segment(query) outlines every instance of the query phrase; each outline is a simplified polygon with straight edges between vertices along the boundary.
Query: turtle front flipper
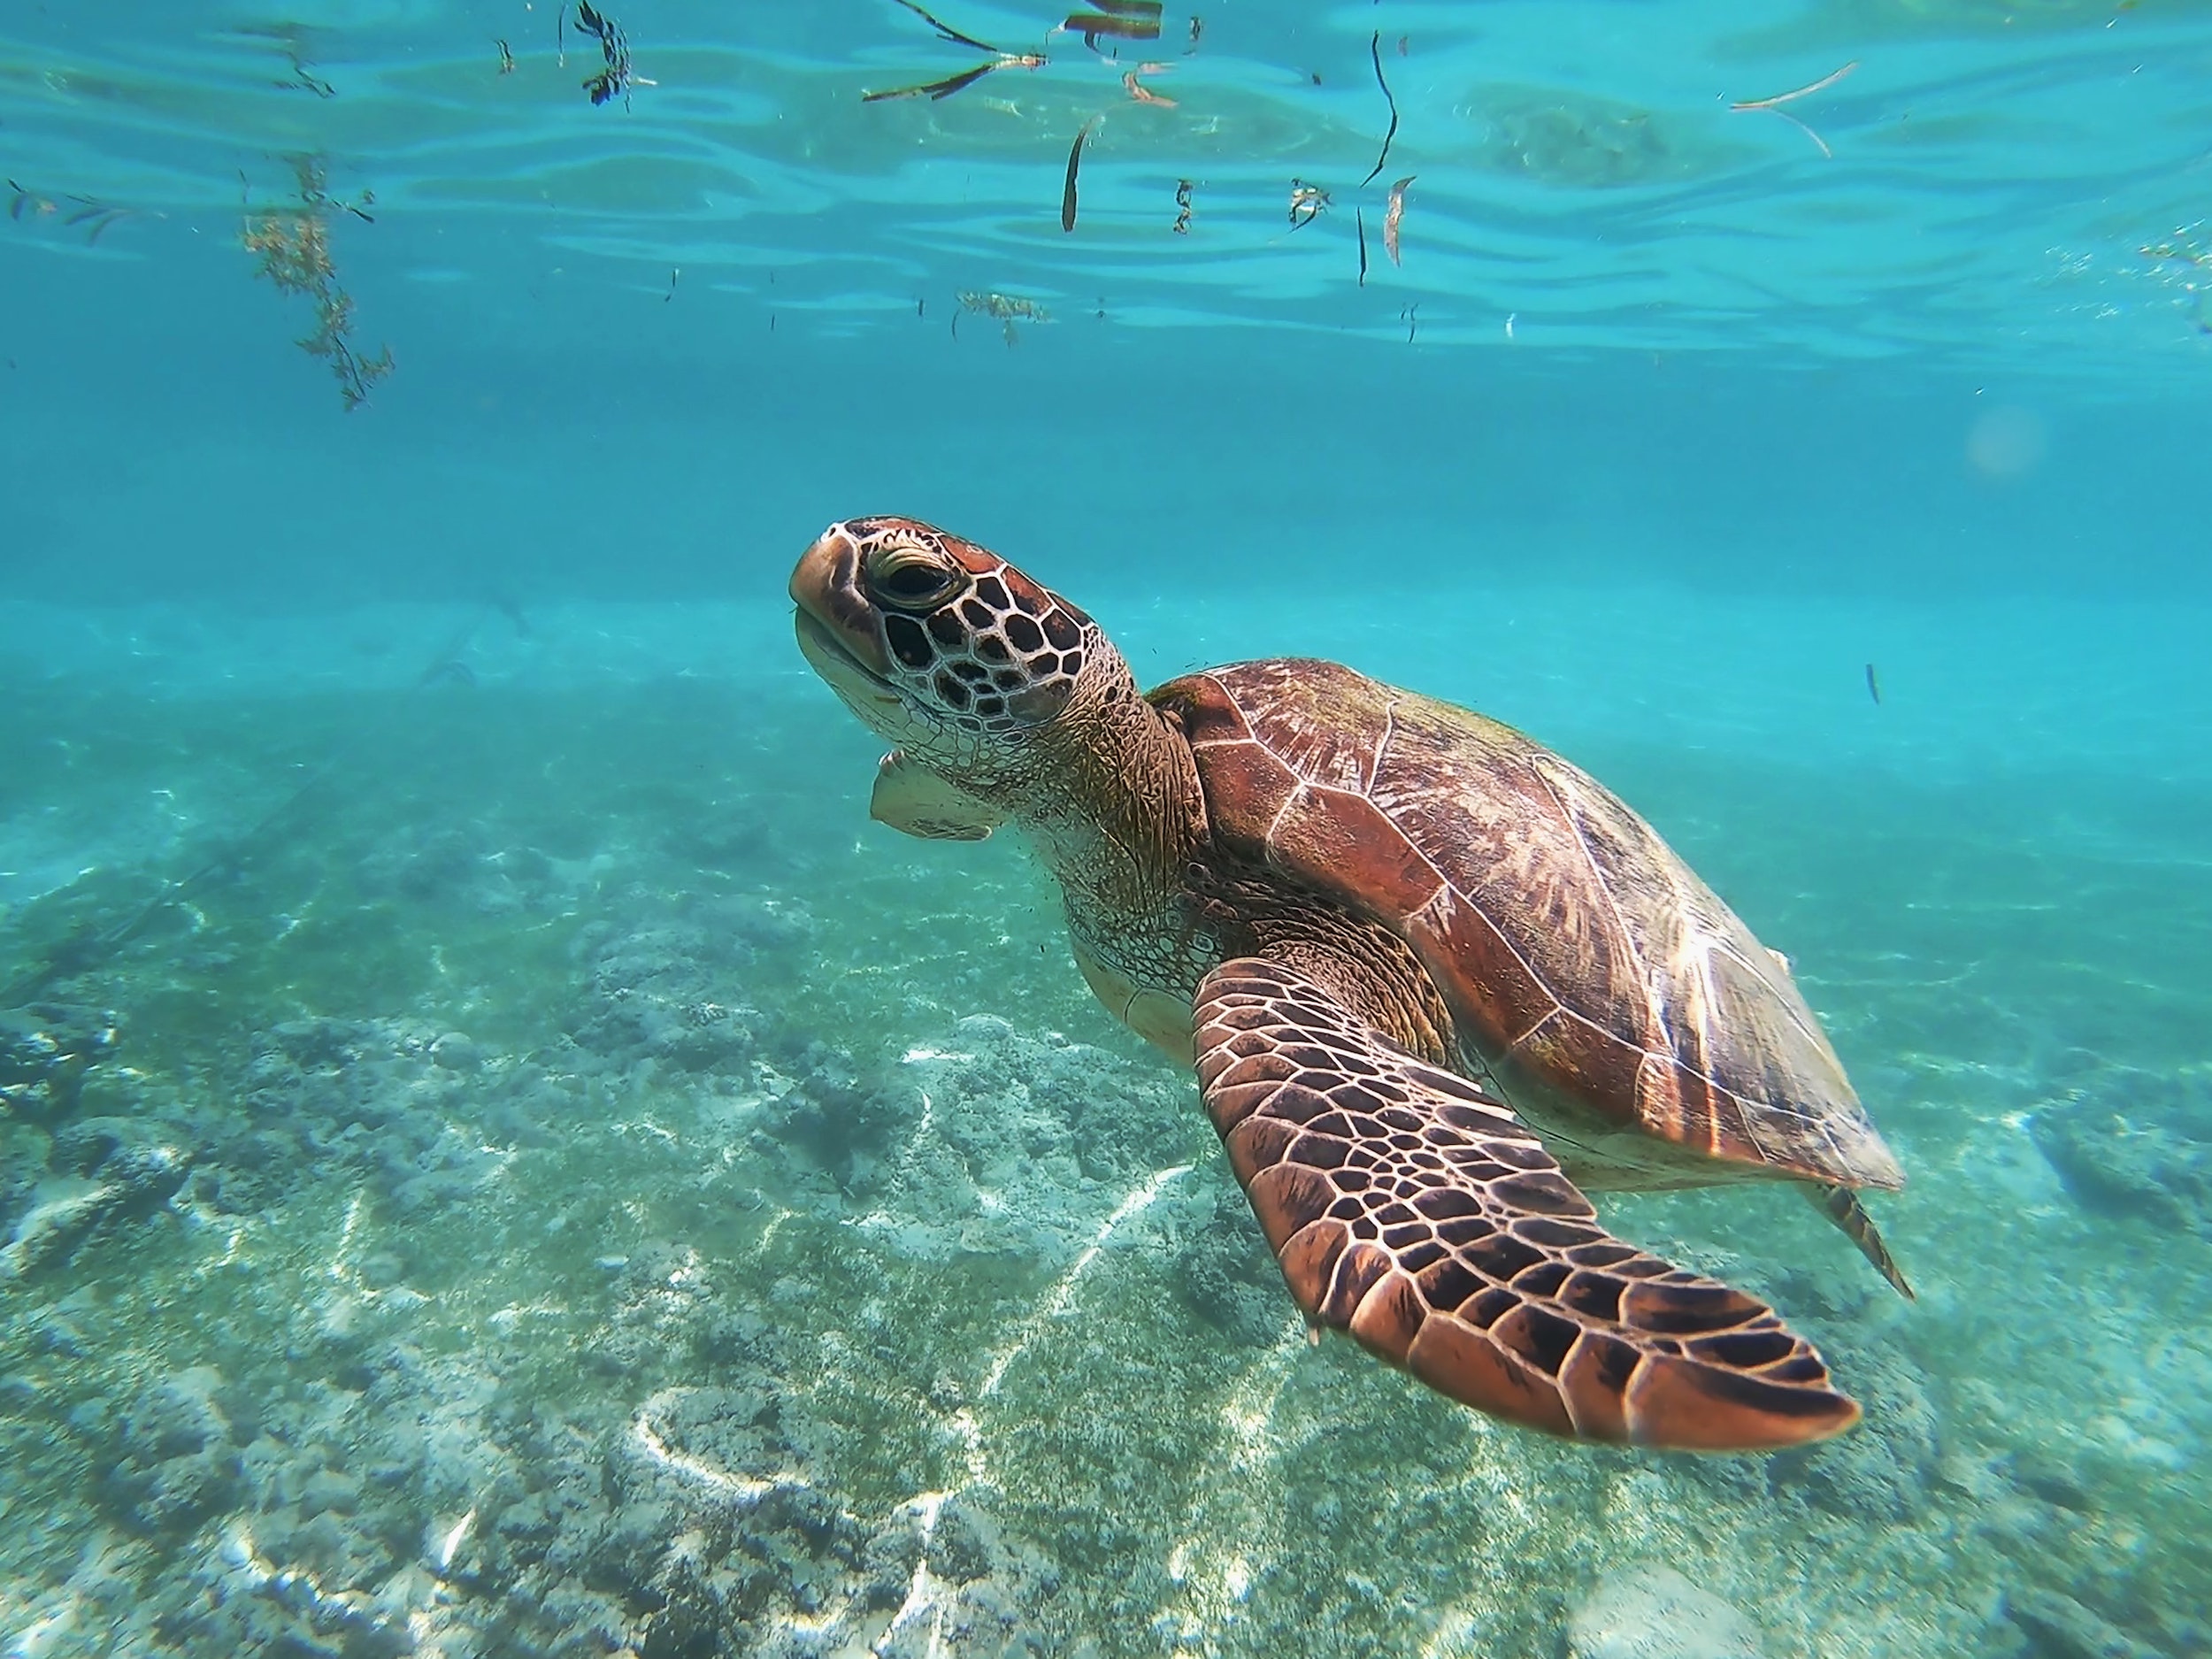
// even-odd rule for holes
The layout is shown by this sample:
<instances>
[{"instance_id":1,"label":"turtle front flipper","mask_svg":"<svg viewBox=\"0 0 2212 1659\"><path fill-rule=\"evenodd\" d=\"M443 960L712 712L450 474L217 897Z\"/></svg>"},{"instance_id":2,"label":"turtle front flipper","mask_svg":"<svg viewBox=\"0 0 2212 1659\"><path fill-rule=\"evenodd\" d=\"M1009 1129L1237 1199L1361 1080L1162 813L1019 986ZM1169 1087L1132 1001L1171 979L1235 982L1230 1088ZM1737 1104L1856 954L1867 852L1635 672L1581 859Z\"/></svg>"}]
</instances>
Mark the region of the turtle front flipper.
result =
<instances>
[{"instance_id":1,"label":"turtle front flipper","mask_svg":"<svg viewBox=\"0 0 2212 1659\"><path fill-rule=\"evenodd\" d=\"M919 839L975 841L987 839L1005 816L898 749L893 749L881 760L872 795L871 817L888 826Z\"/></svg>"},{"instance_id":2,"label":"turtle front flipper","mask_svg":"<svg viewBox=\"0 0 2212 1659\"><path fill-rule=\"evenodd\" d=\"M1467 1079L1417 1061L1367 1027L1320 984L1279 963L1251 958L1228 961L1206 976L1195 995L1195 1065L1205 1104L1299 1306L1448 1396L1511 1421L1563 1436L1694 1450L1765 1450L1825 1438L1853 1425L1859 1408L1832 1387L1821 1356L1756 1299L1670 1265L1610 1236L1540 1142L1509 1110Z\"/></svg>"}]
</instances>

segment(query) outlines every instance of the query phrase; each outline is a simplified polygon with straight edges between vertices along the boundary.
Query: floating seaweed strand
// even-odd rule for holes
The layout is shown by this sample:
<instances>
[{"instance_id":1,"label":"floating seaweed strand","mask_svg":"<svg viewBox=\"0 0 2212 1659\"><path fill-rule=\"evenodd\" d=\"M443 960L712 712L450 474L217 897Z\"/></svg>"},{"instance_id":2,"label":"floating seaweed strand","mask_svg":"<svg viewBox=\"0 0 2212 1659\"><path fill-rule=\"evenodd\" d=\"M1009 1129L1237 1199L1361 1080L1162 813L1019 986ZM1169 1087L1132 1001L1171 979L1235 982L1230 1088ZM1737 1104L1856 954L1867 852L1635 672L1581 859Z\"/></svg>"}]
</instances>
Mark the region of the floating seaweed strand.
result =
<instances>
[{"instance_id":1,"label":"floating seaweed strand","mask_svg":"<svg viewBox=\"0 0 2212 1659\"><path fill-rule=\"evenodd\" d=\"M68 228L88 225L86 245L96 246L104 233L120 219L138 215L138 210L113 205L88 197L71 196L63 199L79 205L60 219ZM27 212L34 218L50 218L61 212L62 202L40 196L10 178L5 181L13 194L9 211L10 219L20 222Z\"/></svg>"},{"instance_id":2,"label":"floating seaweed strand","mask_svg":"<svg viewBox=\"0 0 2212 1659\"><path fill-rule=\"evenodd\" d=\"M1778 106L1820 92L1839 82L1858 66L1857 60L1853 60L1832 73L1802 87L1765 98L1732 103L1729 107L1732 112L1764 111L1781 117L1803 132L1819 150L1824 157L1832 159L1833 152L1820 134L1803 121Z\"/></svg>"},{"instance_id":3,"label":"floating seaweed strand","mask_svg":"<svg viewBox=\"0 0 2212 1659\"><path fill-rule=\"evenodd\" d=\"M304 351L326 362L340 384L343 406L349 413L365 402L373 385L391 372L395 361L388 345L375 357L362 357L352 343L353 301L338 281L330 250L328 212L337 203L324 190L325 171L319 157L293 157L300 205L249 216L241 230L241 245L260 261L256 273L282 292L305 295L314 303L317 328L296 342ZM356 208L349 208L365 220L369 217Z\"/></svg>"},{"instance_id":4,"label":"floating seaweed strand","mask_svg":"<svg viewBox=\"0 0 2212 1659\"><path fill-rule=\"evenodd\" d=\"M1385 249L1394 266L1401 265L1400 233L1404 210L1405 192L1417 175L1409 175L1394 182L1390 188L1383 233Z\"/></svg>"},{"instance_id":5,"label":"floating seaweed strand","mask_svg":"<svg viewBox=\"0 0 2212 1659\"><path fill-rule=\"evenodd\" d=\"M988 291L962 290L955 295L961 310L990 317L1002 322L1005 343L1010 348L1019 343L1016 324L1018 319L1045 324L1052 319L1043 305L1023 297ZM956 341L959 311L953 313L951 336Z\"/></svg>"},{"instance_id":6,"label":"floating seaweed strand","mask_svg":"<svg viewBox=\"0 0 2212 1659\"><path fill-rule=\"evenodd\" d=\"M582 82L594 106L602 105L618 96L624 100L626 110L630 107L629 94L634 85L652 86L657 83L635 74L625 34L615 21L595 10L588 0L576 0L577 27L597 40L602 49L603 66Z\"/></svg>"},{"instance_id":7,"label":"floating seaweed strand","mask_svg":"<svg viewBox=\"0 0 2212 1659\"><path fill-rule=\"evenodd\" d=\"M1377 161L1368 175L1362 181L1362 188L1379 175L1386 163L1399 123L1399 111L1384 74L1379 54L1379 31L1371 35L1371 56L1377 81L1389 107L1389 123Z\"/></svg>"},{"instance_id":8,"label":"floating seaweed strand","mask_svg":"<svg viewBox=\"0 0 2212 1659\"><path fill-rule=\"evenodd\" d=\"M1061 213L1061 224L1064 233L1071 233L1076 224L1078 204L1078 175L1083 147L1099 117L1094 115L1084 122L1075 138L1070 152L1065 172Z\"/></svg>"},{"instance_id":9,"label":"floating seaweed strand","mask_svg":"<svg viewBox=\"0 0 2212 1659\"><path fill-rule=\"evenodd\" d=\"M1033 69L1045 66L1050 60L1041 54L1012 54L949 27L912 0L897 0L899 4L930 25L940 39L994 55L992 61L936 81L908 87L863 94L863 103L902 99L925 96L934 101L945 100L996 71L1010 68Z\"/></svg>"}]
</instances>

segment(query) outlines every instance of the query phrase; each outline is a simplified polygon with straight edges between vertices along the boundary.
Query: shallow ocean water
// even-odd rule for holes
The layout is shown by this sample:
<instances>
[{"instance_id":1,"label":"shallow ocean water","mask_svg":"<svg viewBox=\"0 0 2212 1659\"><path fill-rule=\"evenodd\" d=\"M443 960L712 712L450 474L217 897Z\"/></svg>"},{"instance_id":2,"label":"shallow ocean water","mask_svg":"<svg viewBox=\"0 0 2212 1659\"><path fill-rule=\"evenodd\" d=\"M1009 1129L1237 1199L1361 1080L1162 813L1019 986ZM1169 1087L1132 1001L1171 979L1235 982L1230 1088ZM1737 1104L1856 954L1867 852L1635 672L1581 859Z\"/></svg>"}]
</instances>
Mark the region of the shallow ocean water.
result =
<instances>
[{"instance_id":1,"label":"shallow ocean water","mask_svg":"<svg viewBox=\"0 0 2212 1659\"><path fill-rule=\"evenodd\" d=\"M859 92L973 62L888 3L739 16L639 0L616 14L650 85L594 109L571 12L559 64L548 7L413 3L156 12L115 0L0 24L0 141L19 210L0 228L0 1653L394 1654L2193 1655L2212 1652L2212 402L2200 297L2212 34L2188 7L1817 5L1747 28L1697 5L1231 7L1164 21L1156 109L1041 13L932 7L956 29L1053 58L945 100L861 104ZM1185 1076L1109 1020L1071 968L1049 882L1011 846L912 842L866 818L876 745L796 657L783 582L826 521L909 511L989 543L1092 611L1150 683L1212 661L1310 652L1484 710L1555 745L1641 810L1794 969L1911 1181L1876 1210L1920 1297L1909 1306L1782 1188L1602 1199L1625 1236L1772 1300L1868 1409L1848 1437L1779 1456L1695 1458L1555 1444L1464 1412L1337 1340L1310 1346ZM397 365L352 412L239 238L270 213L325 222L365 357L389 340ZM1794 103L1830 154L1748 100L1850 63L1850 77ZM1073 234L1056 216L1073 127L1102 110ZM1412 173L1401 265L1380 248L1381 188ZM1362 196L1384 118L1373 60L1401 104L1393 163ZM960 290L1034 300L1010 346ZM1336 193L1315 225L1283 222L1293 175ZM301 203L296 155L320 157L327 201ZM1170 230L1179 177L1197 180L1192 234Z\"/></svg>"}]
</instances>

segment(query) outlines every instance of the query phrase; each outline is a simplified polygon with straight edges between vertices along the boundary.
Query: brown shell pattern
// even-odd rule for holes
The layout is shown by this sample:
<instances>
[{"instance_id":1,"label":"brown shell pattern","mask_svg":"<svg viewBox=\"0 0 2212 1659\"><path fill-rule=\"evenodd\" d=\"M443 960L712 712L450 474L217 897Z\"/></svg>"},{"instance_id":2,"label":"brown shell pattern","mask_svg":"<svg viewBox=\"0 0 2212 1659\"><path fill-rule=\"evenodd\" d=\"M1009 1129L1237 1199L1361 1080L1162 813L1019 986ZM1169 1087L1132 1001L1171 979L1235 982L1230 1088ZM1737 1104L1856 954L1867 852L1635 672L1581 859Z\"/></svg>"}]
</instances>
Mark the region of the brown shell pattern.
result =
<instances>
[{"instance_id":1,"label":"brown shell pattern","mask_svg":"<svg viewBox=\"0 0 2212 1659\"><path fill-rule=\"evenodd\" d=\"M1821 1027L1782 966L1646 822L1587 774L1509 727L1455 706L1386 686L1334 663L1273 658L1191 675L1158 688L1153 700L1180 716L1196 757L1214 833L1236 855L1369 913L1405 937L1440 985L1480 1058L1518 1104L1548 1094L1596 1117L1717 1159L1846 1186L1900 1187L1902 1174L1865 1114Z\"/></svg>"}]
</instances>

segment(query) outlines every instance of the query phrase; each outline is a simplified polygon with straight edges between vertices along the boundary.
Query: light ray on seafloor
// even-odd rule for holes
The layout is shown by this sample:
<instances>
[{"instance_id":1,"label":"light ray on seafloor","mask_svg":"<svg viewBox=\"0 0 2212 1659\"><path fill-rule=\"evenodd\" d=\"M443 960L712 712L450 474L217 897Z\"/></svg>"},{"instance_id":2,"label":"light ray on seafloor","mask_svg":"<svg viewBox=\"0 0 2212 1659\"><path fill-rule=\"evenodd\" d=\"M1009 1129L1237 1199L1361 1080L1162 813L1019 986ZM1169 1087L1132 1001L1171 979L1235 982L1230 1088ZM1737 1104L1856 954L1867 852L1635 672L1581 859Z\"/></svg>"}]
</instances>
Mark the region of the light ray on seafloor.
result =
<instances>
[{"instance_id":1,"label":"light ray on seafloor","mask_svg":"<svg viewBox=\"0 0 2212 1659\"><path fill-rule=\"evenodd\" d=\"M682 1386L661 1390L647 1399L632 1422L631 1439L652 1463L729 1501L749 1506L777 1489L810 1490L812 1483L801 1475L787 1473L765 1478L743 1475L719 1468L691 1454L670 1447L653 1421L656 1415L692 1390Z\"/></svg>"},{"instance_id":2,"label":"light ray on seafloor","mask_svg":"<svg viewBox=\"0 0 2212 1659\"><path fill-rule=\"evenodd\" d=\"M1102 1224L1091 1240L1045 1295L1037 1310L1024 1321L1017 1340L995 1356L979 1391L981 1398L995 1394L1008 1370L1048 1321L1067 1310L1076 1287L1118 1226L1156 1202L1169 1182L1189 1171L1192 1165L1179 1165L1156 1171L1142 1186L1132 1190Z\"/></svg>"}]
</instances>

